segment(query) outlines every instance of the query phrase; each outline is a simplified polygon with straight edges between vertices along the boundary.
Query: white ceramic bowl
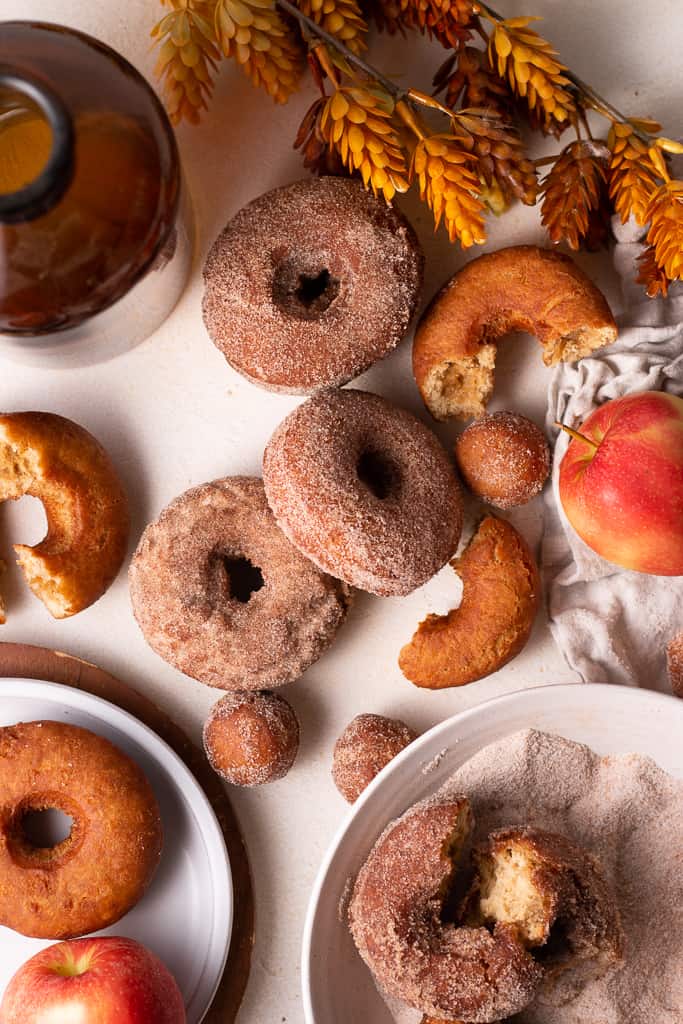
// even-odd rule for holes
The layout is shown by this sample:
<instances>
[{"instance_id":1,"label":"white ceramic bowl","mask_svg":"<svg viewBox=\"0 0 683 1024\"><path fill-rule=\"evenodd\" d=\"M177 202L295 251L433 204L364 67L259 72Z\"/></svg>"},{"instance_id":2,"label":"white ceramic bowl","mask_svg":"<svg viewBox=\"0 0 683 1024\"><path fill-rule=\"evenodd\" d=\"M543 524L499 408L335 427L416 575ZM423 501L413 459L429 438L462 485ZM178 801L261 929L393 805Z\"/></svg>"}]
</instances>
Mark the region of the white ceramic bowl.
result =
<instances>
[{"instance_id":1,"label":"white ceramic bowl","mask_svg":"<svg viewBox=\"0 0 683 1024\"><path fill-rule=\"evenodd\" d=\"M391 1024L392 1020L351 940L343 913L350 885L383 828L415 802L436 791L456 769L484 746L522 729L534 728L587 744L599 754L634 752L652 757L666 772L683 777L683 701L646 690L607 685L567 684L528 689L489 701L442 722L412 744L384 769L356 802L337 834L320 869L309 904L303 940L302 961L303 1003L307 1024Z\"/></svg>"},{"instance_id":2,"label":"white ceramic bowl","mask_svg":"<svg viewBox=\"0 0 683 1024\"><path fill-rule=\"evenodd\" d=\"M117 923L99 934L123 935L141 941L164 961L177 980L186 1005L188 1024L199 1024L209 1008L223 972L231 936L233 908L232 876L222 833L206 795L183 761L159 736L133 716L105 700L76 689L47 682L4 679L0 681L0 726L46 718L81 726L107 738L136 761L148 777L159 803L164 831L162 858L151 884L141 901ZM0 926L0 996L13 974L26 960L51 942L24 937Z\"/></svg>"}]
</instances>

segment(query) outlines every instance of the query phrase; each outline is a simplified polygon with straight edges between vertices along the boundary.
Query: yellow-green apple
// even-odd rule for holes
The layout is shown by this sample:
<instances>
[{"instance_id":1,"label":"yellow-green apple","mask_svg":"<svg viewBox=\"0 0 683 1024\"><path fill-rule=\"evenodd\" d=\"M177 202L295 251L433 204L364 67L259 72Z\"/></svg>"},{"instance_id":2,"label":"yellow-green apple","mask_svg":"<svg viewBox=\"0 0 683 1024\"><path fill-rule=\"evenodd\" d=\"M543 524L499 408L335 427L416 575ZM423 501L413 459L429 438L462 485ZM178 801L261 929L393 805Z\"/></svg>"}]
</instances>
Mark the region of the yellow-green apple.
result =
<instances>
[{"instance_id":1,"label":"yellow-green apple","mask_svg":"<svg viewBox=\"0 0 683 1024\"><path fill-rule=\"evenodd\" d=\"M173 976L157 957L137 941L121 937L94 937L62 942L46 948L27 961L11 979L0 1005L0 1024L186 1024L186 1015L182 997Z\"/></svg>"},{"instance_id":2,"label":"yellow-green apple","mask_svg":"<svg viewBox=\"0 0 683 1024\"><path fill-rule=\"evenodd\" d=\"M655 575L683 575L683 400L668 393L653 391L630 395L607 402L590 415L577 432L563 426L572 437L559 471L559 494L567 518L581 538L602 557L622 567Z\"/></svg>"}]
</instances>

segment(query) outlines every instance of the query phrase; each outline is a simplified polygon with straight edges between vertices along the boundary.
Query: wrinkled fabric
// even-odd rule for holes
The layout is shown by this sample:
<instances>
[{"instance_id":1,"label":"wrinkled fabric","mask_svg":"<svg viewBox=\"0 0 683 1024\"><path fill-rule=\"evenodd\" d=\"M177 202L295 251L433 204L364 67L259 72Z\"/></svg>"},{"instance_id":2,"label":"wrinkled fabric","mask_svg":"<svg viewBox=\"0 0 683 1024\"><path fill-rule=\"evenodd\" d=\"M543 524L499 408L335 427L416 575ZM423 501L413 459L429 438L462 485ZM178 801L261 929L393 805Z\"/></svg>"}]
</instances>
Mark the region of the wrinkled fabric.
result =
<instances>
[{"instance_id":1,"label":"wrinkled fabric","mask_svg":"<svg viewBox=\"0 0 683 1024\"><path fill-rule=\"evenodd\" d=\"M560 504L558 490L559 466L570 439L553 425L557 420L577 428L598 405L633 392L660 390L683 396L683 286L674 286L667 299L647 300L641 286L634 283L642 229L613 224L617 242L613 261L622 281L625 311L618 319L619 337L615 344L592 357L556 367L549 389L546 427L550 437L556 438L552 483L545 496L542 563L551 632L567 662L585 682L607 682L634 685L670 692L666 669L666 644L683 626L683 577L656 577L616 568L587 547L570 526Z\"/></svg>"}]
</instances>

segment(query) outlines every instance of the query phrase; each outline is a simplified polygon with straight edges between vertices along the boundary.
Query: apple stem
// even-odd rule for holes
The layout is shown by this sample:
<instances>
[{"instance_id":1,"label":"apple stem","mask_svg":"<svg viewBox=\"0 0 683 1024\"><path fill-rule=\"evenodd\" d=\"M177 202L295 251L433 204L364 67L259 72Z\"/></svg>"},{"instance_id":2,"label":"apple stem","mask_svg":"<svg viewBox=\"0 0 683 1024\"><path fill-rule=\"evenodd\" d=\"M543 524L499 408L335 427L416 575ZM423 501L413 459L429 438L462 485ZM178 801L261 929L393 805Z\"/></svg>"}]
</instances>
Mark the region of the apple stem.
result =
<instances>
[{"instance_id":1,"label":"apple stem","mask_svg":"<svg viewBox=\"0 0 683 1024\"><path fill-rule=\"evenodd\" d=\"M594 450L598 449L599 445L591 439L577 431L569 427L558 421L555 421L555 426L559 428L565 432L574 440L583 442L591 446Z\"/></svg>"}]
</instances>

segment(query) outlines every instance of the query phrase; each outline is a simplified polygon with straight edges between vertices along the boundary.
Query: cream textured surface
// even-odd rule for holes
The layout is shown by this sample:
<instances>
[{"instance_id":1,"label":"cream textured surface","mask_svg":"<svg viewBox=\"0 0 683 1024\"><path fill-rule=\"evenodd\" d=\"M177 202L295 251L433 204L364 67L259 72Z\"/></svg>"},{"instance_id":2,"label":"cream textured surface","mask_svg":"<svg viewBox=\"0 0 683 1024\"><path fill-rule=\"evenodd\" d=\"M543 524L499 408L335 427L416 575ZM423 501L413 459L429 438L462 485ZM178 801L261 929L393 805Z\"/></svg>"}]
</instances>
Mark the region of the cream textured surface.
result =
<instances>
[{"instance_id":1,"label":"cream textured surface","mask_svg":"<svg viewBox=\"0 0 683 1024\"><path fill-rule=\"evenodd\" d=\"M250 983L239 1024L302 1024L299 984L299 946L307 898L319 861L347 808L331 782L329 770L334 739L350 719L362 710L397 715L421 730L481 700L529 685L575 681L540 620L526 651L500 673L464 689L431 694L415 690L400 674L395 658L426 610L440 610L458 595L449 569L442 580L405 600L360 597L335 646L304 678L284 691L302 720L302 749L290 776L260 791L234 793L234 799L252 856L259 927ZM275 426L299 400L258 391L229 368L207 338L200 317L201 283L198 265L179 308L154 338L112 363L76 371L30 370L0 361L0 409L47 409L79 420L109 448L123 474L134 505L134 540L167 502L188 487L224 474L259 472L262 449ZM675 29L682 25L676 0L662 0L647 11L636 1L579 0L569 6L560 0L498 1L504 14L537 13L547 17L544 29L574 69L626 111L650 114L663 121L671 133L680 132L679 94L680 66ZM197 212L201 258L229 217L248 200L269 188L302 176L300 160L290 147L298 122L313 96L305 91L285 108L275 107L233 67L224 67L211 110L200 129L182 128L178 136ZM157 658L144 642L131 616L124 575L97 605L67 622L54 623L13 572L8 586L9 618L0 638L56 646L103 665L152 696L199 740L202 720L219 694L185 678ZM0 16L58 21L92 32L119 50L149 76L154 63L147 31L162 9L153 1L1 0ZM501 349L493 409L515 408L543 423L549 371L543 370L536 342L519 338ZM379 39L371 52L383 69L399 77L410 61L410 84L428 88L430 74L442 60L440 48L412 38L407 42ZM419 233L427 253L426 299L466 258L440 234L434 238L428 214L413 198L403 205ZM405 345L360 381L424 416L409 370L409 344ZM544 240L537 212L520 208L491 223L489 247ZM9 509L0 508L0 546L6 557L10 539L31 543L40 537L41 517L30 498ZM618 287L607 257L580 258L619 309ZM542 503L540 499L511 517L534 545L538 541ZM450 440L455 431L445 427L441 437Z\"/></svg>"}]
</instances>

